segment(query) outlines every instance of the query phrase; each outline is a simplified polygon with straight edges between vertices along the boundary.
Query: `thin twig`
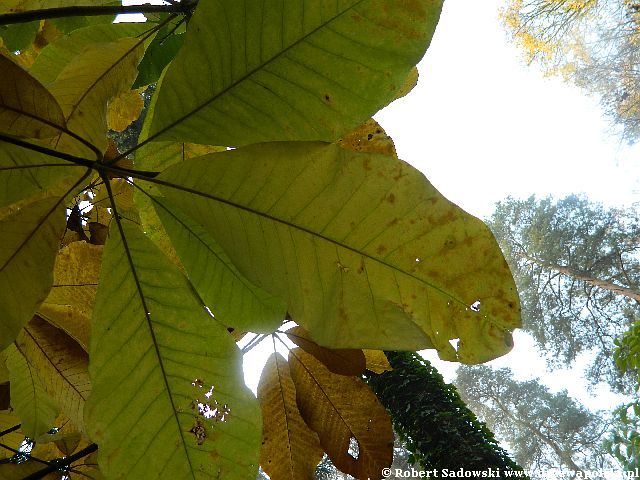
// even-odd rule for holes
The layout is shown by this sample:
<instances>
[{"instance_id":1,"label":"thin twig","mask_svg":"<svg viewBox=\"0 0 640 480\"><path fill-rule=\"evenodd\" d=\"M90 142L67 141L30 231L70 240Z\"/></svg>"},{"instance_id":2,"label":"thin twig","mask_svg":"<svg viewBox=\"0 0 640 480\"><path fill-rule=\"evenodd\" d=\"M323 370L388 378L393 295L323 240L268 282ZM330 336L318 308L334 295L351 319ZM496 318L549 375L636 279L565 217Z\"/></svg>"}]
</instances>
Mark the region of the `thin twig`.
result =
<instances>
[{"instance_id":1,"label":"thin twig","mask_svg":"<svg viewBox=\"0 0 640 480\"><path fill-rule=\"evenodd\" d=\"M24 478L24 480L35 480L40 479L47 475L47 474L59 471L69 466L74 462L92 453L98 449L98 445L94 443L89 445L76 453L70 456L59 459L51 463L51 465L36 472Z\"/></svg>"}]
</instances>

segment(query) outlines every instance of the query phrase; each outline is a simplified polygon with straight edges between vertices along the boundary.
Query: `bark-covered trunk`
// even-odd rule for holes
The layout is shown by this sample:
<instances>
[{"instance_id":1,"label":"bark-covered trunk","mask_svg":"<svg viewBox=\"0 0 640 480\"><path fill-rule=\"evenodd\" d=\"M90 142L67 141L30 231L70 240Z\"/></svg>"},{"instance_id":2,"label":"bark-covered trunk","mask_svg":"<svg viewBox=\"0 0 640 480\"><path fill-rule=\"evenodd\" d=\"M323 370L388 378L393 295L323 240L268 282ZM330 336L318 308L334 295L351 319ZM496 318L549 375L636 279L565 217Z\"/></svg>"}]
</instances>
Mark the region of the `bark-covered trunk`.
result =
<instances>
[{"instance_id":1,"label":"bark-covered trunk","mask_svg":"<svg viewBox=\"0 0 640 480\"><path fill-rule=\"evenodd\" d=\"M385 352L394 370L381 374L367 373L364 379L390 413L396 431L406 443L416 462L424 469L458 469L462 467L468 470L498 469L502 472L522 470L498 444L490 430L465 405L454 386L445 383L442 377L430 363L413 352Z\"/></svg>"}]
</instances>

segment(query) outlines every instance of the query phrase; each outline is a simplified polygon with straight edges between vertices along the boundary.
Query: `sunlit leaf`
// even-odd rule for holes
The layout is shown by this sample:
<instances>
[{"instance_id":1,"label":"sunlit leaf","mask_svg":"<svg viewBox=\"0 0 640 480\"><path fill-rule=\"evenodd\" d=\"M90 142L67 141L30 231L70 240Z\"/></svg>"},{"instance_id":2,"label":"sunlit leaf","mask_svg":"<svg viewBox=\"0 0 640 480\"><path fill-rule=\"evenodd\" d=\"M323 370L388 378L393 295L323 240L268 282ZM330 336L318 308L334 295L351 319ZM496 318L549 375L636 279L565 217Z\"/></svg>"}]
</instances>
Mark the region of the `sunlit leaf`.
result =
<instances>
[{"instance_id":1,"label":"sunlit leaf","mask_svg":"<svg viewBox=\"0 0 640 480\"><path fill-rule=\"evenodd\" d=\"M0 78L0 132L11 135L23 137L40 138L51 137L60 133L60 129L65 127L65 121L61 107L51 93L27 72L7 57L0 55L0 70L2 74Z\"/></svg>"},{"instance_id":2,"label":"sunlit leaf","mask_svg":"<svg viewBox=\"0 0 640 480\"><path fill-rule=\"evenodd\" d=\"M144 102L139 92L134 90L131 90L122 92L109 103L107 114L107 122L108 128L117 132L122 132L139 117L144 106Z\"/></svg>"},{"instance_id":3,"label":"sunlit leaf","mask_svg":"<svg viewBox=\"0 0 640 480\"><path fill-rule=\"evenodd\" d=\"M272 332L281 324L285 316L285 303L249 282L235 267L213 238L199 225L175 207L159 199L155 199L155 208L169 236L192 283L204 301L221 323L244 331L263 332Z\"/></svg>"},{"instance_id":4,"label":"sunlit leaf","mask_svg":"<svg viewBox=\"0 0 640 480\"><path fill-rule=\"evenodd\" d=\"M90 350L93 391L87 409L90 437L100 445L99 455L102 472L109 478L217 478L240 479L256 477L260 436L260 415L257 403L242 381L241 355L226 328L216 322L198 302L185 278L142 233L136 225L123 220L123 238L114 220L104 253L101 280L95 307Z\"/></svg>"},{"instance_id":5,"label":"sunlit leaf","mask_svg":"<svg viewBox=\"0 0 640 480\"><path fill-rule=\"evenodd\" d=\"M46 198L21 209L0 221L0 300L0 349L4 349L13 342L23 326L30 320L38 306L46 297L52 285L52 271L59 242L64 229L64 207L57 198Z\"/></svg>"},{"instance_id":6,"label":"sunlit leaf","mask_svg":"<svg viewBox=\"0 0 640 480\"><path fill-rule=\"evenodd\" d=\"M374 350L364 349L363 352L365 356L366 360L366 369L378 374L393 370L388 360L383 352L379 350Z\"/></svg>"},{"instance_id":7,"label":"sunlit leaf","mask_svg":"<svg viewBox=\"0 0 640 480\"><path fill-rule=\"evenodd\" d=\"M293 349L289 355L289 363L293 380L295 385L299 410L306 423L317 433L322 446L334 464L342 471L359 479L378 478L385 467L389 467L392 461L394 437L390 417L371 390L359 378L332 374L315 358L300 349ZM354 447L353 441L357 442L357 452Z\"/></svg>"},{"instance_id":8,"label":"sunlit leaf","mask_svg":"<svg viewBox=\"0 0 640 480\"><path fill-rule=\"evenodd\" d=\"M44 389L33 368L27 361L23 355L14 345L10 345L6 351L7 365L11 374L11 404L20 418L22 429L25 435L33 439L46 432L52 428L58 412L58 407Z\"/></svg>"},{"instance_id":9,"label":"sunlit leaf","mask_svg":"<svg viewBox=\"0 0 640 480\"><path fill-rule=\"evenodd\" d=\"M286 331L287 337L294 343L313 356L318 360L328 369L334 373L344 375L360 375L364 372L366 362L362 350L358 349L330 349L320 346L312 340L308 332L300 327L295 327Z\"/></svg>"},{"instance_id":10,"label":"sunlit leaf","mask_svg":"<svg viewBox=\"0 0 640 480\"><path fill-rule=\"evenodd\" d=\"M235 146L264 141L283 140L334 140L369 117L393 98L402 86L409 71L421 58L430 41L440 13L441 2L432 0L350 0L332 3L309 0L296 0L286 4L273 0L262 2L225 0L216 2L201 2L189 24L184 45L159 84L151 135L160 139Z\"/></svg>"},{"instance_id":11,"label":"sunlit leaf","mask_svg":"<svg viewBox=\"0 0 640 480\"><path fill-rule=\"evenodd\" d=\"M375 120L370 119L337 141L336 143L342 147L356 152L377 153L397 157L395 146L393 141Z\"/></svg>"},{"instance_id":12,"label":"sunlit leaf","mask_svg":"<svg viewBox=\"0 0 640 480\"><path fill-rule=\"evenodd\" d=\"M18 347L35 371L44 389L55 401L65 415L70 418L79 429L83 429L84 421L83 417L84 405L91 389L88 371L88 355L73 339L64 332L36 316L29 323L20 334L16 342Z\"/></svg>"},{"instance_id":13,"label":"sunlit leaf","mask_svg":"<svg viewBox=\"0 0 640 480\"><path fill-rule=\"evenodd\" d=\"M308 428L300 415L296 402L296 392L286 359L278 353L273 353L269 358L263 370L257 392L261 407L263 420L263 432L260 462L262 468L272 480L314 480L316 467L324 453L320 445L317 434Z\"/></svg>"},{"instance_id":14,"label":"sunlit leaf","mask_svg":"<svg viewBox=\"0 0 640 480\"><path fill-rule=\"evenodd\" d=\"M163 194L200 223L216 239L241 273L259 286L287 300L287 310L298 324L306 328L319 344L336 348L419 349L435 346L445 358L471 363L484 361L506 353L511 347L511 330L519 325L518 299L512 277L492 234L483 223L446 200L419 172L403 162L387 156L354 153L333 145L318 143L277 143L256 145L207 156L170 167L156 178L178 187L161 187ZM460 337L458 352L448 342Z\"/></svg>"}]
</instances>

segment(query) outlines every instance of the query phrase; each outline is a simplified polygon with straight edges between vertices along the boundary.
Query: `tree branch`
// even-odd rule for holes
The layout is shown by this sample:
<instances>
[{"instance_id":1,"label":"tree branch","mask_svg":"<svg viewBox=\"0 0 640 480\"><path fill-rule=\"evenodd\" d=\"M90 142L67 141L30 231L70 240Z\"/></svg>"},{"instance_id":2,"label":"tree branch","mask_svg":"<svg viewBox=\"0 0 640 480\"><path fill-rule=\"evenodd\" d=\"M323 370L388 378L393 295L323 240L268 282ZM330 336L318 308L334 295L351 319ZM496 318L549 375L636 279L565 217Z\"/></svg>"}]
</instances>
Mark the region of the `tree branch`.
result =
<instances>
[{"instance_id":1,"label":"tree branch","mask_svg":"<svg viewBox=\"0 0 640 480\"><path fill-rule=\"evenodd\" d=\"M10 13L0 15L0 25L4 25L29 22L39 20L66 17L89 16L101 16L136 13L162 13L185 14L191 13L192 9L196 6L198 0L184 0L177 2L165 5L153 5L149 4L125 6L121 5L107 6L79 6L63 7L34 10L24 12Z\"/></svg>"},{"instance_id":2,"label":"tree branch","mask_svg":"<svg viewBox=\"0 0 640 480\"><path fill-rule=\"evenodd\" d=\"M77 460L97 450L98 446L94 443L89 445L71 456L61 458L50 462L50 466L42 469L24 478L24 480L34 480L43 478L49 473L57 472L64 468L69 466Z\"/></svg>"}]
</instances>

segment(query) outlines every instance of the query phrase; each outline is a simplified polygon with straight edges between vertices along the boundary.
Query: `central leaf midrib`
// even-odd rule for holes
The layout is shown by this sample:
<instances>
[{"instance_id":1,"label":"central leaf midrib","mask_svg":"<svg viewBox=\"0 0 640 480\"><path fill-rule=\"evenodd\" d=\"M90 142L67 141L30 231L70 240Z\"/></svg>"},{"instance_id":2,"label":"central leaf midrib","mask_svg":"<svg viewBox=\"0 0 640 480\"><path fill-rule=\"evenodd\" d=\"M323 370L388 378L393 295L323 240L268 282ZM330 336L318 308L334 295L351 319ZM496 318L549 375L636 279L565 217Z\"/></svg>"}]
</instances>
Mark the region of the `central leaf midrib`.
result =
<instances>
[{"instance_id":1,"label":"central leaf midrib","mask_svg":"<svg viewBox=\"0 0 640 480\"><path fill-rule=\"evenodd\" d=\"M144 180L160 185L200 196L249 213L281 224L293 229L303 232L323 240L380 264L396 272L400 273L413 279L442 294L466 308L466 303L439 287L415 275L385 261L368 254L337 240L331 238L305 227L244 205L237 204L230 200L222 198L184 186L168 182L158 178L140 178Z\"/></svg>"},{"instance_id":2,"label":"central leaf midrib","mask_svg":"<svg viewBox=\"0 0 640 480\"><path fill-rule=\"evenodd\" d=\"M104 178L105 183L116 222L129 267L133 277L137 293L143 308L145 319L153 345L169 400L173 417L176 422L178 430L180 434L181 441L189 467L192 478L195 480L194 470L181 426L170 386L168 381L168 377L161 354L159 344L156 337L146 300L129 245L122 225L122 221L118 213L110 183L109 178Z\"/></svg>"},{"instance_id":3,"label":"central leaf midrib","mask_svg":"<svg viewBox=\"0 0 640 480\"><path fill-rule=\"evenodd\" d=\"M300 38L268 59L247 72L232 83L203 103L181 117L177 119L150 136L134 148L138 148L153 140L184 121L204 108L252 76L256 73L279 58L290 50L306 40L320 30L324 28L343 15L360 4L370 0L358 0L344 10L335 15ZM131 152L126 152L125 155Z\"/></svg>"}]
</instances>

